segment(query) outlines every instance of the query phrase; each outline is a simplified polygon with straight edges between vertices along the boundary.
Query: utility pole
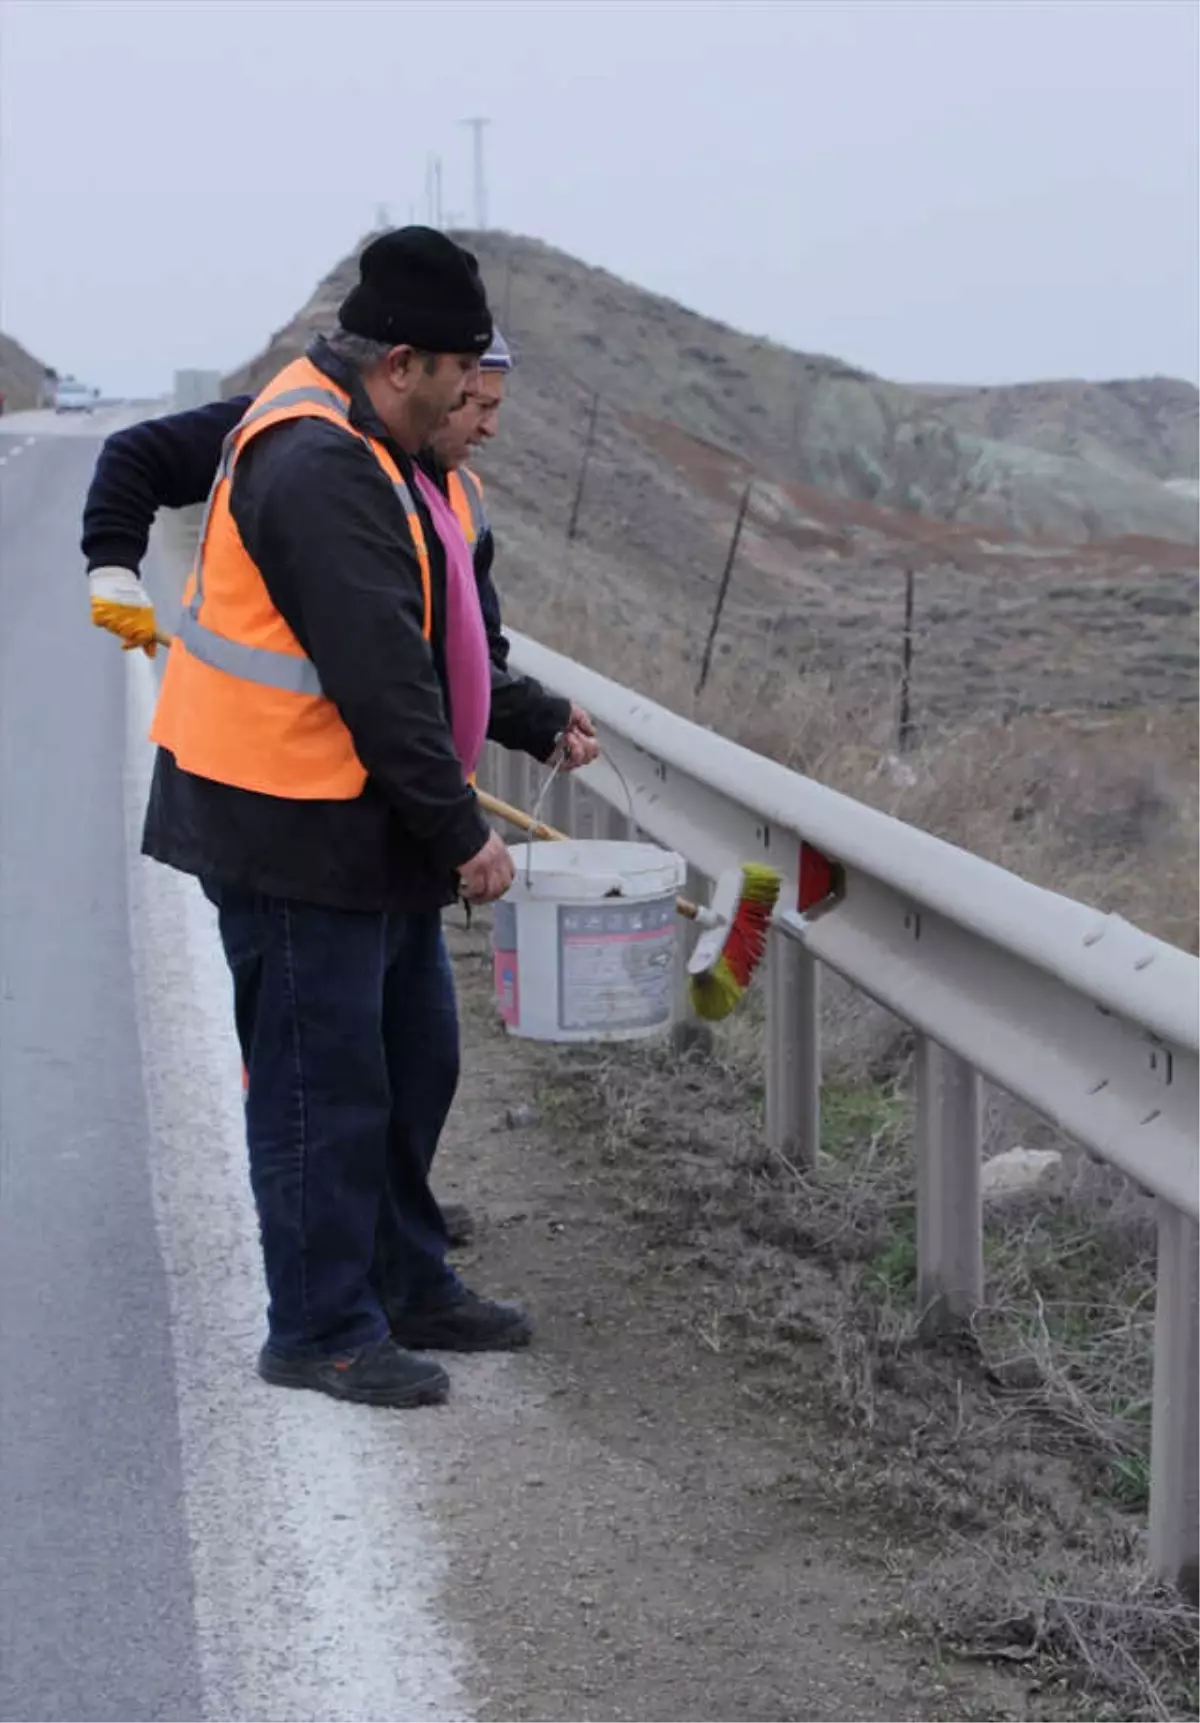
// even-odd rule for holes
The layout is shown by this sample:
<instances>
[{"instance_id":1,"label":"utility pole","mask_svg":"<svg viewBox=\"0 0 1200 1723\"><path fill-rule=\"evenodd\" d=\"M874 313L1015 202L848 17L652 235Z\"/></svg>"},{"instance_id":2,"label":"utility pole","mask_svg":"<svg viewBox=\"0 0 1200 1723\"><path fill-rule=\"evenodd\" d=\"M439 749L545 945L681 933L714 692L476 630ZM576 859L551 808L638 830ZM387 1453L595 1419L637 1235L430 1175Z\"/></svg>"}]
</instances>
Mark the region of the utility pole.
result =
<instances>
[{"instance_id":1,"label":"utility pole","mask_svg":"<svg viewBox=\"0 0 1200 1723\"><path fill-rule=\"evenodd\" d=\"M441 228L441 158L431 152L427 154L425 186L426 221L430 227Z\"/></svg>"},{"instance_id":2,"label":"utility pole","mask_svg":"<svg viewBox=\"0 0 1200 1723\"><path fill-rule=\"evenodd\" d=\"M484 159L484 128L491 122L485 117L473 117L460 122L473 131L473 149L474 165L473 182L474 204L474 223L477 231L486 231L488 224L487 193Z\"/></svg>"}]
</instances>

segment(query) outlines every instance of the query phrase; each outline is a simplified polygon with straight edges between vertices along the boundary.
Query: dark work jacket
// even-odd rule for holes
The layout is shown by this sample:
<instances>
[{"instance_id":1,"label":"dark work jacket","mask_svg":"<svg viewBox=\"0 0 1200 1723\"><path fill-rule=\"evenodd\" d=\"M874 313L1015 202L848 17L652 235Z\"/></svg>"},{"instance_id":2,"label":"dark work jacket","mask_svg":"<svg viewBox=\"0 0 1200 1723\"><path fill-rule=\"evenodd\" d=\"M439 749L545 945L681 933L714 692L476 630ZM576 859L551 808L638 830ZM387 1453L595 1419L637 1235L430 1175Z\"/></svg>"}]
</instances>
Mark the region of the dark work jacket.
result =
<instances>
[{"instance_id":1,"label":"dark work jacket","mask_svg":"<svg viewBox=\"0 0 1200 1723\"><path fill-rule=\"evenodd\" d=\"M224 440L252 403L253 396L243 395L134 425L113 434L104 442L84 505L82 545L88 572L104 566L139 571L156 515L160 508L177 509L204 504L212 485ZM503 632L500 601L492 576L495 548L490 526L473 547L475 572L493 665L502 673L507 667L509 647ZM493 721L519 738L511 741L496 733L491 738L520 751L531 751L542 757L540 711L536 716L532 749L519 733L523 686L538 691L538 685L521 678L511 678L512 686L493 675ZM423 469L447 495L446 473L428 451L418 458ZM564 714L568 703L555 702Z\"/></svg>"},{"instance_id":2,"label":"dark work jacket","mask_svg":"<svg viewBox=\"0 0 1200 1723\"><path fill-rule=\"evenodd\" d=\"M155 859L217 882L335 907L370 911L437 908L454 899L457 868L482 846L488 830L452 748L442 641L445 601L445 556L413 482L411 459L389 442L357 380L318 341L308 355L350 395L354 426L387 443L417 500L430 550L434 632L428 646L421 637L421 577L400 504L367 448L321 419L291 421L260 434L237 463L230 502L234 522L276 605L311 659L348 726L369 778L362 795L350 801L306 801L260 795L185 773L162 748L156 761L142 847ZM208 495L224 438L249 404L244 397L135 426L106 442L85 505L83 546L89 566L138 567L157 507L194 505ZM488 546L481 590L493 661L491 739L546 759L570 707L531 680L508 675Z\"/></svg>"}]
</instances>

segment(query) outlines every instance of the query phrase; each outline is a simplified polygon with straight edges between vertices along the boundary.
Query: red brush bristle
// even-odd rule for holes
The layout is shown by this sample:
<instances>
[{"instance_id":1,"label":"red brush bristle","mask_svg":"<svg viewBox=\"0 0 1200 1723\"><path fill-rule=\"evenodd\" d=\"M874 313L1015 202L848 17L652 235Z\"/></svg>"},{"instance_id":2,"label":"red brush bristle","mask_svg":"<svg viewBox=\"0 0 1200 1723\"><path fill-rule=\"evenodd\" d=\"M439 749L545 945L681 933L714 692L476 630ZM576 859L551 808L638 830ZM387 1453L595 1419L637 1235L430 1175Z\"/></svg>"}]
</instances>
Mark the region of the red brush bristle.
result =
<instances>
[{"instance_id":1,"label":"red brush bristle","mask_svg":"<svg viewBox=\"0 0 1200 1723\"><path fill-rule=\"evenodd\" d=\"M732 922L723 950L723 958L735 980L742 989L747 988L764 953L772 906L743 899Z\"/></svg>"}]
</instances>

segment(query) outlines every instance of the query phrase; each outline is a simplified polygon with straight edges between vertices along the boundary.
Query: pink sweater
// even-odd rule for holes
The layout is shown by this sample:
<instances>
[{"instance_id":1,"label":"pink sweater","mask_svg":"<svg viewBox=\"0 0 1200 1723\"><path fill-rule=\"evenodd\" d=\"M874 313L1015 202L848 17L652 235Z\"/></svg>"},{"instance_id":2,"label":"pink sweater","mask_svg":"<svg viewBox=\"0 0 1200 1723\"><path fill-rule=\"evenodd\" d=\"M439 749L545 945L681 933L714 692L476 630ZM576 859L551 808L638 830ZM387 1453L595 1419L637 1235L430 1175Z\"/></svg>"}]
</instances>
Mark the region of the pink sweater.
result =
<instances>
[{"instance_id":1,"label":"pink sweater","mask_svg":"<svg viewBox=\"0 0 1200 1723\"><path fill-rule=\"evenodd\" d=\"M446 568L445 658L449 689L453 741L466 777L475 773L485 740L490 713L491 671L486 631L480 606L472 556L454 512L433 482L416 467L416 481L444 548Z\"/></svg>"}]
</instances>

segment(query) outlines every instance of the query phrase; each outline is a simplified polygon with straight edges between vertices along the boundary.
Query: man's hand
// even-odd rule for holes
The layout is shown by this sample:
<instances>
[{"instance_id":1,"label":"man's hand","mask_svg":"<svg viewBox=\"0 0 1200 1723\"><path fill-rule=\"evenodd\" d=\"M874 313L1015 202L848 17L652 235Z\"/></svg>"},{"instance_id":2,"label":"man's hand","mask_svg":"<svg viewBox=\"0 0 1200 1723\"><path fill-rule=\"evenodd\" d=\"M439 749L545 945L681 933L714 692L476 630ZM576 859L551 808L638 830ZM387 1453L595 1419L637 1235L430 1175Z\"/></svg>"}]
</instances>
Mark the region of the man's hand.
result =
<instances>
[{"instance_id":1,"label":"man's hand","mask_svg":"<svg viewBox=\"0 0 1200 1723\"><path fill-rule=\"evenodd\" d=\"M151 658L156 654L156 622L153 604L136 574L125 568L109 567L94 570L89 576L92 623L113 633L122 640L125 651L141 647Z\"/></svg>"},{"instance_id":2,"label":"man's hand","mask_svg":"<svg viewBox=\"0 0 1200 1723\"><path fill-rule=\"evenodd\" d=\"M564 771L573 771L588 765L598 758L600 750L591 716L582 708L572 702L567 725L562 736L560 746Z\"/></svg>"},{"instance_id":3,"label":"man's hand","mask_svg":"<svg viewBox=\"0 0 1200 1723\"><path fill-rule=\"evenodd\" d=\"M504 895L514 879L514 867L509 849L497 833L492 832L483 848L469 861L458 869L464 897L471 903L486 903L495 901Z\"/></svg>"}]
</instances>

